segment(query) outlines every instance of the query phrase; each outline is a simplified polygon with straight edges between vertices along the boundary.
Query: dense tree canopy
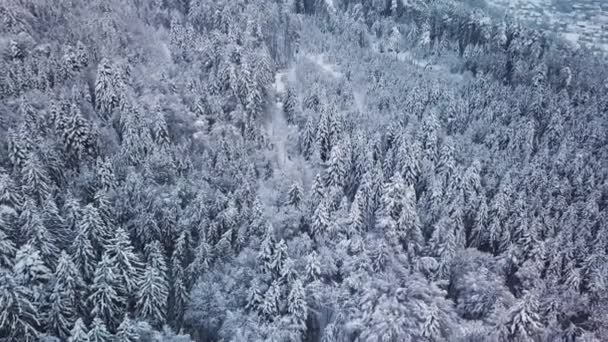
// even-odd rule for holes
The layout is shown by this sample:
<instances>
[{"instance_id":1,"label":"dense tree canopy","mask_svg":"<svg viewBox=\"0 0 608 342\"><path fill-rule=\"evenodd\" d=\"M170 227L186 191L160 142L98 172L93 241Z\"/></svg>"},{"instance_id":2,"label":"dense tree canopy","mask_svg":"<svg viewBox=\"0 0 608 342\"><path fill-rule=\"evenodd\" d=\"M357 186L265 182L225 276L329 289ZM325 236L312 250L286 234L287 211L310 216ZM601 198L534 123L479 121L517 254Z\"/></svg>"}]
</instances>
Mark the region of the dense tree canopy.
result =
<instances>
[{"instance_id":1,"label":"dense tree canopy","mask_svg":"<svg viewBox=\"0 0 608 342\"><path fill-rule=\"evenodd\" d=\"M608 337L608 94L606 62L583 47L576 50L547 32L532 29L508 17L495 17L462 1L263 0L97 1L0 1L0 219L0 341L353 341L602 341Z\"/></svg>"}]
</instances>

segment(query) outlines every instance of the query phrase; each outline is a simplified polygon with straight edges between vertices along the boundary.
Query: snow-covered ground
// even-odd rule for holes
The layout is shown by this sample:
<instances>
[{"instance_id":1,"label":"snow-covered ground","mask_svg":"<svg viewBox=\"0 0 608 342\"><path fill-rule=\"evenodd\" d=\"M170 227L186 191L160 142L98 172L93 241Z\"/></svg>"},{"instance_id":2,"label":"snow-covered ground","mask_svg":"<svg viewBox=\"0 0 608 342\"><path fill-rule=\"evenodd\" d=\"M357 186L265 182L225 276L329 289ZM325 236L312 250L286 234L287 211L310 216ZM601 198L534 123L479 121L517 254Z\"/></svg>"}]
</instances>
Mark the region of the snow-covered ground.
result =
<instances>
[{"instance_id":1,"label":"snow-covered ground","mask_svg":"<svg viewBox=\"0 0 608 342\"><path fill-rule=\"evenodd\" d=\"M287 88L285 83L287 75L286 71L280 71L275 74L275 81L272 88L275 95L275 100L270 108L271 114L270 122L267 122L266 127L272 148L275 153L276 160L279 166L283 167L291 161L288 157L287 147L290 129L289 128L283 113L283 104L281 100Z\"/></svg>"},{"instance_id":2,"label":"snow-covered ground","mask_svg":"<svg viewBox=\"0 0 608 342\"><path fill-rule=\"evenodd\" d=\"M315 63L323 70L330 75L336 78L342 77L342 73L341 73L335 69L337 69L336 65L328 62L322 54L317 54L319 55L306 55L305 57L311 61Z\"/></svg>"}]
</instances>

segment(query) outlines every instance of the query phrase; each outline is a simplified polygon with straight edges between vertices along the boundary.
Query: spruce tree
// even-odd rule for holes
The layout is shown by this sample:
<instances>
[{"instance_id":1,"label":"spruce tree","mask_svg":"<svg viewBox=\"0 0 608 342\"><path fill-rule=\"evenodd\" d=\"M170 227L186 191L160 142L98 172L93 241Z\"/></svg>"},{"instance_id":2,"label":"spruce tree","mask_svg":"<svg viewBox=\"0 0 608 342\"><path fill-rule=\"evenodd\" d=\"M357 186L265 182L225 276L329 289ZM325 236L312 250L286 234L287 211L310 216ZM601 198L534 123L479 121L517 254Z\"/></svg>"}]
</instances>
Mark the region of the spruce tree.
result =
<instances>
[{"instance_id":1,"label":"spruce tree","mask_svg":"<svg viewBox=\"0 0 608 342\"><path fill-rule=\"evenodd\" d=\"M294 183L290 188L288 194L288 204L298 208L303 198L303 191L299 183Z\"/></svg>"},{"instance_id":2,"label":"spruce tree","mask_svg":"<svg viewBox=\"0 0 608 342\"><path fill-rule=\"evenodd\" d=\"M25 193L31 196L37 203L41 203L49 196L51 189L51 183L46 170L36 154L32 153L27 156L23 163L22 176L22 183L24 184L24 188Z\"/></svg>"},{"instance_id":3,"label":"spruce tree","mask_svg":"<svg viewBox=\"0 0 608 342\"><path fill-rule=\"evenodd\" d=\"M83 303L84 299L85 284L80 271L76 265L72 260L69 254L62 250L55 269L55 271L51 279L51 284L53 287L57 287L61 289L69 299L68 305L73 312L83 312L84 307Z\"/></svg>"},{"instance_id":4,"label":"spruce tree","mask_svg":"<svg viewBox=\"0 0 608 342\"><path fill-rule=\"evenodd\" d=\"M91 309L90 313L103 324L105 329L106 324L111 329L115 329L122 320L125 308L125 298L119 294L119 290L121 285L115 265L115 261L105 252L97 266L94 275L93 282L90 288L90 294L88 298L88 304ZM92 325L91 330L95 329Z\"/></svg>"},{"instance_id":5,"label":"spruce tree","mask_svg":"<svg viewBox=\"0 0 608 342\"><path fill-rule=\"evenodd\" d=\"M64 339L68 337L72 326L76 316L75 308L73 304L73 299L68 292L62 288L60 284L56 283L53 285L47 300L48 308L45 308L44 321L47 327L47 331L52 332L53 335Z\"/></svg>"},{"instance_id":6,"label":"spruce tree","mask_svg":"<svg viewBox=\"0 0 608 342\"><path fill-rule=\"evenodd\" d=\"M7 234L4 232L6 224L5 225L0 217L0 269L4 268L7 269L12 269L13 265L13 261L17 250L14 242L8 238Z\"/></svg>"},{"instance_id":7,"label":"spruce tree","mask_svg":"<svg viewBox=\"0 0 608 342\"><path fill-rule=\"evenodd\" d=\"M285 115L286 121L290 124L295 124L297 117L296 109L297 111L297 100L295 90L291 87L287 87L286 91L283 98L283 110Z\"/></svg>"},{"instance_id":8,"label":"spruce tree","mask_svg":"<svg viewBox=\"0 0 608 342\"><path fill-rule=\"evenodd\" d=\"M109 245L109 241L112 237L112 233L107 225L103 221L97 208L93 204L89 204L82 209L82 215L79 223L78 224L77 230L85 232L92 243L96 254L94 255L100 256Z\"/></svg>"},{"instance_id":9,"label":"spruce tree","mask_svg":"<svg viewBox=\"0 0 608 342\"><path fill-rule=\"evenodd\" d=\"M86 325L82 319L83 318L78 318L70 332L70 335L68 339L68 342L89 342L88 330Z\"/></svg>"},{"instance_id":10,"label":"spruce tree","mask_svg":"<svg viewBox=\"0 0 608 342\"><path fill-rule=\"evenodd\" d=\"M118 107L118 100L119 98L113 83L114 71L110 62L110 61L105 58L103 58L98 66L95 87L95 107L98 111L98 115L104 120L108 120L111 116L114 108Z\"/></svg>"},{"instance_id":11,"label":"spruce tree","mask_svg":"<svg viewBox=\"0 0 608 342\"><path fill-rule=\"evenodd\" d=\"M337 187L341 188L345 185L346 175L346 162L345 158L341 144L335 144L331 151L329 162L328 173L328 180L327 185L333 187Z\"/></svg>"},{"instance_id":12,"label":"spruce tree","mask_svg":"<svg viewBox=\"0 0 608 342\"><path fill-rule=\"evenodd\" d=\"M112 342L112 337L111 333L107 329L106 325L102 319L98 317L96 317L91 324L91 328L88 334L88 338L89 342Z\"/></svg>"},{"instance_id":13,"label":"spruce tree","mask_svg":"<svg viewBox=\"0 0 608 342\"><path fill-rule=\"evenodd\" d=\"M303 134L300 139L300 149L306 160L308 160L312 156L315 149L315 142L317 138L316 135L316 128L313 120L312 115L308 115L308 118L305 125L304 129Z\"/></svg>"},{"instance_id":14,"label":"spruce tree","mask_svg":"<svg viewBox=\"0 0 608 342\"><path fill-rule=\"evenodd\" d=\"M160 326L165 323L167 306L168 292L168 287L167 282L157 268L151 265L148 265L145 270L138 287L139 288L137 296L136 310L138 317L148 321L155 326Z\"/></svg>"},{"instance_id":15,"label":"spruce tree","mask_svg":"<svg viewBox=\"0 0 608 342\"><path fill-rule=\"evenodd\" d=\"M303 330L305 329L305 324L308 314L308 307L307 307L305 290L301 280L297 279L292 285L287 300L287 309L288 313L292 316L291 318L298 327Z\"/></svg>"},{"instance_id":16,"label":"spruce tree","mask_svg":"<svg viewBox=\"0 0 608 342\"><path fill-rule=\"evenodd\" d=\"M134 296L138 282L139 275L142 265L138 256L135 252L128 235L124 229L118 227L113 238L109 240L108 244L107 253L114 262L114 266L117 272L118 281L120 282L120 293L128 298Z\"/></svg>"},{"instance_id":17,"label":"spruce tree","mask_svg":"<svg viewBox=\"0 0 608 342\"><path fill-rule=\"evenodd\" d=\"M124 319L119 326L115 335L114 342L138 342L140 337L138 331L138 329L134 321L127 316L126 315Z\"/></svg>"},{"instance_id":18,"label":"spruce tree","mask_svg":"<svg viewBox=\"0 0 608 342\"><path fill-rule=\"evenodd\" d=\"M70 247L70 255L75 265L82 275L83 279L87 281L92 279L97 258L96 255L95 250L89 236L88 232L84 230L82 226L78 226L75 237Z\"/></svg>"},{"instance_id":19,"label":"spruce tree","mask_svg":"<svg viewBox=\"0 0 608 342\"><path fill-rule=\"evenodd\" d=\"M28 287L29 284L24 284L20 279L16 278L8 270L0 269L0 333L9 340L20 341L35 341L38 335L38 330L41 323L34 300L34 295Z\"/></svg>"},{"instance_id":20,"label":"spruce tree","mask_svg":"<svg viewBox=\"0 0 608 342\"><path fill-rule=\"evenodd\" d=\"M41 290L42 285L46 284L51 275L51 271L44 262L39 251L32 244L26 244L17 250L13 269L13 273L16 279L19 283L27 286L37 291ZM40 297L41 293L35 293L36 298Z\"/></svg>"}]
</instances>

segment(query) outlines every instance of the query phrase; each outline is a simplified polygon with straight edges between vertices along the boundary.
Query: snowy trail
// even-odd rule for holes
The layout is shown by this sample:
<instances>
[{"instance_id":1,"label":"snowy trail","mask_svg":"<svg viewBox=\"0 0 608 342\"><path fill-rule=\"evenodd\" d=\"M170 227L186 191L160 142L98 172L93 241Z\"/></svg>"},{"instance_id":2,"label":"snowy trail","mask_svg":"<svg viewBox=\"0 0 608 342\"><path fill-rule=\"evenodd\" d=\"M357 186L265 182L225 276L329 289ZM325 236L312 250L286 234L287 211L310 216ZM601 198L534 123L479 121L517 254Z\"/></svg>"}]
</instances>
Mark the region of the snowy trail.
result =
<instances>
[{"instance_id":1,"label":"snowy trail","mask_svg":"<svg viewBox=\"0 0 608 342\"><path fill-rule=\"evenodd\" d=\"M336 70L336 65L334 64L329 63L325 61L324 55L320 54L316 55L307 55L304 57L318 65L321 69L330 75L335 78L339 78L342 77L342 73Z\"/></svg>"},{"instance_id":2,"label":"snowy trail","mask_svg":"<svg viewBox=\"0 0 608 342\"><path fill-rule=\"evenodd\" d=\"M272 148L275 153L276 160L280 168L284 168L292 162L288 155L287 147L289 136L289 126L285 118L283 111L283 105L281 99L286 90L285 77L287 77L287 71L280 71L275 74L275 81L273 84L273 88L275 100L270 109L271 111L271 118L266 127L271 142Z\"/></svg>"}]
</instances>

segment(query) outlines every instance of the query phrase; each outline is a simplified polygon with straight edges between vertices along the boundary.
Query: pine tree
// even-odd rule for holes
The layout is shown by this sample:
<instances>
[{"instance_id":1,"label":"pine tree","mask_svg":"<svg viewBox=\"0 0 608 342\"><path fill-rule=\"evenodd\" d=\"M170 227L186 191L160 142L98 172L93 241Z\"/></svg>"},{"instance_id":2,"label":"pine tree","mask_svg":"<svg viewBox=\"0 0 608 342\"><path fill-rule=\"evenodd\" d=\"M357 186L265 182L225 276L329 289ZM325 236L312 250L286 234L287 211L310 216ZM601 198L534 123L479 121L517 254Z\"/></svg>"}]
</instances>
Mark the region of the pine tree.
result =
<instances>
[{"instance_id":1,"label":"pine tree","mask_svg":"<svg viewBox=\"0 0 608 342\"><path fill-rule=\"evenodd\" d=\"M306 160L308 160L313 154L315 147L315 142L317 138L316 135L316 129L313 120L312 115L308 115L308 119L307 120L304 128L303 135L300 142L300 149Z\"/></svg>"},{"instance_id":2,"label":"pine tree","mask_svg":"<svg viewBox=\"0 0 608 342\"><path fill-rule=\"evenodd\" d=\"M507 313L507 317L498 331L500 337L506 340L523 341L536 341L540 335L543 326L538 312L539 308L538 298L532 293L526 293L522 299Z\"/></svg>"},{"instance_id":3,"label":"pine tree","mask_svg":"<svg viewBox=\"0 0 608 342\"><path fill-rule=\"evenodd\" d=\"M80 226L77 231L74 239L70 247L70 254L73 261L77 268L81 273L84 280L88 280L92 279L95 268L96 258L96 254L88 233Z\"/></svg>"},{"instance_id":4,"label":"pine tree","mask_svg":"<svg viewBox=\"0 0 608 342\"><path fill-rule=\"evenodd\" d=\"M128 235L124 229L118 227L113 238L109 240L107 252L114 262L114 266L117 272L116 276L121 284L119 292L127 298L131 298L135 293L138 281L139 271L142 265L138 256L135 252Z\"/></svg>"},{"instance_id":5,"label":"pine tree","mask_svg":"<svg viewBox=\"0 0 608 342\"><path fill-rule=\"evenodd\" d=\"M108 330L103 320L96 316L91 325L91 329L88 333L88 338L89 342L112 342L112 336Z\"/></svg>"},{"instance_id":6,"label":"pine tree","mask_svg":"<svg viewBox=\"0 0 608 342\"><path fill-rule=\"evenodd\" d=\"M126 316L118 328L115 337L114 342L138 342L140 337L138 331L136 324L130 318Z\"/></svg>"},{"instance_id":7,"label":"pine tree","mask_svg":"<svg viewBox=\"0 0 608 342\"><path fill-rule=\"evenodd\" d=\"M266 231L259 250L258 254L259 264L264 272L269 273L272 271L272 263L274 259L274 255L275 251L274 249L276 245L274 237L274 231L272 225L267 225Z\"/></svg>"},{"instance_id":8,"label":"pine tree","mask_svg":"<svg viewBox=\"0 0 608 342\"><path fill-rule=\"evenodd\" d=\"M332 132L334 129L332 126L334 121L329 111L325 111L321 116L319 121L319 125L317 131L317 137L319 148L319 153L322 161L325 162L329 159L332 147Z\"/></svg>"},{"instance_id":9,"label":"pine tree","mask_svg":"<svg viewBox=\"0 0 608 342\"><path fill-rule=\"evenodd\" d=\"M321 174L317 174L314 179L312 184L311 195L310 197L312 208L311 210L315 209L325 196L324 183L323 183Z\"/></svg>"},{"instance_id":10,"label":"pine tree","mask_svg":"<svg viewBox=\"0 0 608 342\"><path fill-rule=\"evenodd\" d=\"M69 118L66 122L64 128L60 133L65 151L72 157L72 166L77 166L80 161L86 156L89 155L94 156L96 147L94 142L92 133L89 124L82 114L80 108L75 104L71 104Z\"/></svg>"},{"instance_id":11,"label":"pine tree","mask_svg":"<svg viewBox=\"0 0 608 342\"><path fill-rule=\"evenodd\" d=\"M33 212L28 218L22 230L28 239L28 243L40 251L42 257L46 260L49 265L54 265L54 261L59 254L59 250L57 247L57 240L44 225L37 212Z\"/></svg>"},{"instance_id":12,"label":"pine tree","mask_svg":"<svg viewBox=\"0 0 608 342\"><path fill-rule=\"evenodd\" d=\"M248 289L246 309L247 310L256 312L261 313L263 300L262 290L260 288L260 281L253 279Z\"/></svg>"},{"instance_id":13,"label":"pine tree","mask_svg":"<svg viewBox=\"0 0 608 342\"><path fill-rule=\"evenodd\" d=\"M298 208L303 198L303 191L299 183L294 183L290 188L288 194L288 204Z\"/></svg>"},{"instance_id":14,"label":"pine tree","mask_svg":"<svg viewBox=\"0 0 608 342\"><path fill-rule=\"evenodd\" d=\"M138 298L136 306L137 315L141 318L147 320L153 324L159 326L165 323L168 293L168 289L167 282L161 274L158 269L151 265L148 265L145 270L139 284Z\"/></svg>"},{"instance_id":15,"label":"pine tree","mask_svg":"<svg viewBox=\"0 0 608 342\"><path fill-rule=\"evenodd\" d=\"M23 163L22 176L22 182L24 185L24 191L39 203L41 203L49 196L51 189L51 182L45 169L36 154L32 153L27 156L27 157Z\"/></svg>"},{"instance_id":16,"label":"pine tree","mask_svg":"<svg viewBox=\"0 0 608 342\"><path fill-rule=\"evenodd\" d=\"M415 195L414 190L410 185L406 190L403 202L403 207L397 225L398 235L402 242L407 247L407 251L416 255L420 255L424 247L424 237L422 232L420 219L416 210Z\"/></svg>"},{"instance_id":17,"label":"pine tree","mask_svg":"<svg viewBox=\"0 0 608 342\"><path fill-rule=\"evenodd\" d=\"M109 246L109 241L112 237L112 233L103 221L97 208L93 204L89 204L82 209L82 215L77 229L86 233L93 245L96 255L101 255L105 248Z\"/></svg>"},{"instance_id":18,"label":"pine tree","mask_svg":"<svg viewBox=\"0 0 608 342\"><path fill-rule=\"evenodd\" d=\"M312 230L312 235L315 239L319 240L323 238L324 234L326 234L331 224L330 217L330 201L327 199L323 199L316 209L313 215Z\"/></svg>"},{"instance_id":19,"label":"pine tree","mask_svg":"<svg viewBox=\"0 0 608 342\"><path fill-rule=\"evenodd\" d=\"M159 241L154 241L146 245L144 250L146 255L146 261L148 265L149 265L158 271L160 276L167 280L168 273L168 269L164 253L164 249Z\"/></svg>"},{"instance_id":20,"label":"pine tree","mask_svg":"<svg viewBox=\"0 0 608 342\"><path fill-rule=\"evenodd\" d=\"M291 288L287 300L287 311L291 315L294 322L300 329L304 329L306 320L308 315L308 307L307 307L305 290L301 281L298 279L292 283Z\"/></svg>"},{"instance_id":21,"label":"pine tree","mask_svg":"<svg viewBox=\"0 0 608 342\"><path fill-rule=\"evenodd\" d=\"M68 338L68 342L89 342L88 330L85 323L83 322L82 318L78 318L70 332L70 337Z\"/></svg>"},{"instance_id":22,"label":"pine tree","mask_svg":"<svg viewBox=\"0 0 608 342\"><path fill-rule=\"evenodd\" d=\"M35 341L38 334L38 328L40 324L38 317L37 309L33 301L33 294L28 288L21 280L17 279L8 271L0 269L0 331L2 335L12 341Z\"/></svg>"},{"instance_id":23,"label":"pine tree","mask_svg":"<svg viewBox=\"0 0 608 342\"><path fill-rule=\"evenodd\" d=\"M85 284L81 274L75 263L74 263L69 255L64 251L62 251L57 263L54 274L51 279L51 283L53 287L57 287L62 290L67 298L69 298L69 304L70 310L74 312L82 312L84 308L82 304L84 297Z\"/></svg>"},{"instance_id":24,"label":"pine tree","mask_svg":"<svg viewBox=\"0 0 608 342\"><path fill-rule=\"evenodd\" d=\"M346 175L346 162L345 158L341 144L335 144L331 151L329 162L328 173L328 186L338 187L340 188L345 185Z\"/></svg>"},{"instance_id":25,"label":"pine tree","mask_svg":"<svg viewBox=\"0 0 608 342\"><path fill-rule=\"evenodd\" d=\"M115 176L112 167L111 163L107 160L105 160L98 156L95 169L96 173L97 183L99 189L107 191L114 189L116 182Z\"/></svg>"},{"instance_id":26,"label":"pine tree","mask_svg":"<svg viewBox=\"0 0 608 342\"><path fill-rule=\"evenodd\" d=\"M28 157L32 152L34 148L33 143L26 131L24 127L17 132L9 131L8 138L8 149L9 147L8 156L10 161L13 167L19 169L23 167Z\"/></svg>"},{"instance_id":27,"label":"pine tree","mask_svg":"<svg viewBox=\"0 0 608 342\"><path fill-rule=\"evenodd\" d=\"M362 192L358 191L355 196L354 200L350 208L349 220L354 230L363 233L366 229L366 223L363 206Z\"/></svg>"},{"instance_id":28,"label":"pine tree","mask_svg":"<svg viewBox=\"0 0 608 342\"><path fill-rule=\"evenodd\" d=\"M382 195L382 201L383 209L384 213L395 221L399 219L400 214L403 207L404 197L406 196L406 192L405 183L400 173L395 173L391 178L390 182L386 185Z\"/></svg>"},{"instance_id":29,"label":"pine tree","mask_svg":"<svg viewBox=\"0 0 608 342\"><path fill-rule=\"evenodd\" d=\"M37 288L44 284L49 280L51 273L50 269L44 263L39 251L32 244L25 244L16 252L15 261L13 268L13 273L17 281L21 284L26 285L32 288ZM37 298L41 293L37 293Z\"/></svg>"},{"instance_id":30,"label":"pine tree","mask_svg":"<svg viewBox=\"0 0 608 342\"><path fill-rule=\"evenodd\" d=\"M289 124L294 124L296 120L297 116L296 110L297 104L297 99L295 91L292 87L287 87L283 100L283 110L285 114L286 119Z\"/></svg>"},{"instance_id":31,"label":"pine tree","mask_svg":"<svg viewBox=\"0 0 608 342\"><path fill-rule=\"evenodd\" d=\"M173 326L177 331L181 328L183 317L186 307L189 302L189 292L187 286L187 279L183 269L181 265L174 265L172 275L172 305L171 316L169 316L173 318Z\"/></svg>"},{"instance_id":32,"label":"pine tree","mask_svg":"<svg viewBox=\"0 0 608 342\"><path fill-rule=\"evenodd\" d=\"M122 314L125 307L125 299L118 293L121 285L117 275L117 271L115 267L115 261L106 253L104 253L95 271L93 282L91 286L91 293L88 298L88 302L91 309L91 315L100 320L104 325L104 329L106 322L110 329L115 329L122 320ZM92 325L91 331L95 328Z\"/></svg>"},{"instance_id":33,"label":"pine tree","mask_svg":"<svg viewBox=\"0 0 608 342\"><path fill-rule=\"evenodd\" d=\"M274 281L270 286L264 295L263 301L261 306L261 310L267 319L272 320L278 315L279 311L279 303L281 291L278 281Z\"/></svg>"},{"instance_id":34,"label":"pine tree","mask_svg":"<svg viewBox=\"0 0 608 342\"><path fill-rule=\"evenodd\" d=\"M162 148L167 148L170 144L170 140L169 133L166 121L163 113L160 108L156 108L156 114L154 120L152 124L153 137L156 144Z\"/></svg>"},{"instance_id":35,"label":"pine tree","mask_svg":"<svg viewBox=\"0 0 608 342\"><path fill-rule=\"evenodd\" d=\"M12 269L13 265L13 259L15 255L17 250L14 242L10 240L3 230L5 230L4 226L6 225L2 221L1 216L0 219L0 269L4 268L7 269Z\"/></svg>"},{"instance_id":36,"label":"pine tree","mask_svg":"<svg viewBox=\"0 0 608 342\"><path fill-rule=\"evenodd\" d=\"M21 208L24 204L25 200L21 191L11 176L0 171L0 205L6 205L14 209Z\"/></svg>"},{"instance_id":37,"label":"pine tree","mask_svg":"<svg viewBox=\"0 0 608 342\"><path fill-rule=\"evenodd\" d=\"M65 290L57 282L53 286L47 301L48 308L45 311L44 320L47 326L47 330L53 333L54 335L64 339L68 336L76 315L72 301L74 300L69 295L69 293Z\"/></svg>"},{"instance_id":38,"label":"pine tree","mask_svg":"<svg viewBox=\"0 0 608 342\"><path fill-rule=\"evenodd\" d=\"M53 232L49 235L53 237L56 243L56 246L65 246L70 240L72 233L71 231L67 229L65 221L61 215L55 201L52 197L49 197L44 201L41 216L44 227L46 227L49 232Z\"/></svg>"},{"instance_id":39,"label":"pine tree","mask_svg":"<svg viewBox=\"0 0 608 342\"><path fill-rule=\"evenodd\" d=\"M307 277L311 280L316 280L320 277L321 273L321 265L318 254L314 251L308 256L306 266L306 271Z\"/></svg>"},{"instance_id":40,"label":"pine tree","mask_svg":"<svg viewBox=\"0 0 608 342\"><path fill-rule=\"evenodd\" d=\"M270 266L272 270L275 275L281 275L285 262L288 258L287 245L285 241L282 239L276 244L277 245L273 248L274 252L272 257L273 259Z\"/></svg>"},{"instance_id":41,"label":"pine tree","mask_svg":"<svg viewBox=\"0 0 608 342\"><path fill-rule=\"evenodd\" d=\"M103 58L98 66L95 87L95 107L98 113L103 120L107 120L111 117L113 109L118 107L119 98L113 83L114 71L109 61L110 60Z\"/></svg>"},{"instance_id":42,"label":"pine tree","mask_svg":"<svg viewBox=\"0 0 608 342\"><path fill-rule=\"evenodd\" d=\"M89 55L87 47L79 40L78 42L77 40L75 55L77 63L79 69L82 69L88 66L89 62Z\"/></svg>"}]
</instances>

